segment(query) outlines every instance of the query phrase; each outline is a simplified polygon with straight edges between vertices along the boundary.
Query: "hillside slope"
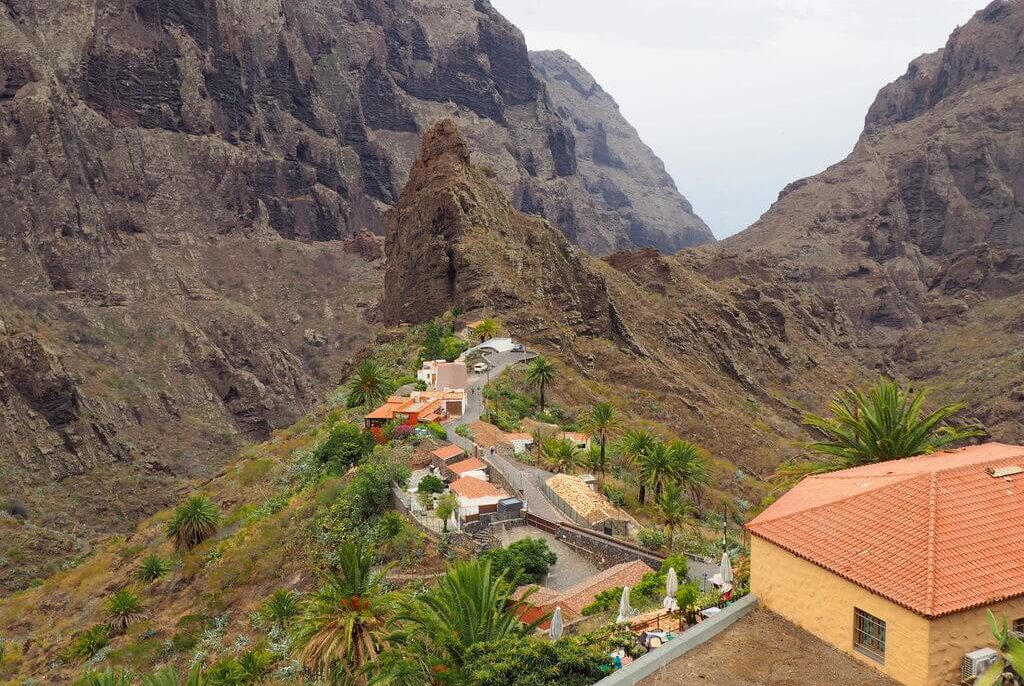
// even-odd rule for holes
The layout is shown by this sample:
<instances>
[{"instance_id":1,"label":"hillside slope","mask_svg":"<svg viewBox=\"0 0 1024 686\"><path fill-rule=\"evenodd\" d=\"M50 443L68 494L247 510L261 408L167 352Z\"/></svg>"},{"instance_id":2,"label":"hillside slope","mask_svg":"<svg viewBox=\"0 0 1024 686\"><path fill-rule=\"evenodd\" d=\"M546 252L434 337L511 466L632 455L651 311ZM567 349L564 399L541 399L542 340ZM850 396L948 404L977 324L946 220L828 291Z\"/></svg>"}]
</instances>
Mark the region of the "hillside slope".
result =
<instances>
[{"instance_id":1,"label":"hillside slope","mask_svg":"<svg viewBox=\"0 0 1024 686\"><path fill-rule=\"evenodd\" d=\"M748 230L701 253L700 271L713 279L759 278L764 265L778 265L789 285L835 302L850 321L854 347L861 360L876 360L880 369L939 387L947 398L964 398L997 439L1017 442L1024 431L1021 379L1024 296L1024 7L1024 2L997 0L952 34L943 49L914 61L904 76L882 89L867 115L865 131L850 156L817 176L791 183L768 212Z\"/></svg>"},{"instance_id":2,"label":"hillside slope","mask_svg":"<svg viewBox=\"0 0 1024 686\"><path fill-rule=\"evenodd\" d=\"M543 213L581 245L600 253L639 244L628 208L610 207L577 162L574 134L552 106L542 81L532 69L522 35L484 0L321 0L230 2L224 0L102 1L9 0L0 4L0 283L0 501L24 508L41 533L18 543L0 540L0 554L18 563L0 566L0 590L23 585L87 544L96 532L125 527L169 500L181 479L213 473L234 447L292 422L342 378L350 357L373 337L373 311L382 287L380 232L418 150L421 131L441 117L456 117L474 143L476 157L507 193ZM678 247L670 226L652 237L663 250ZM94 493L119 493L119 498L95 499Z\"/></svg>"}]
</instances>

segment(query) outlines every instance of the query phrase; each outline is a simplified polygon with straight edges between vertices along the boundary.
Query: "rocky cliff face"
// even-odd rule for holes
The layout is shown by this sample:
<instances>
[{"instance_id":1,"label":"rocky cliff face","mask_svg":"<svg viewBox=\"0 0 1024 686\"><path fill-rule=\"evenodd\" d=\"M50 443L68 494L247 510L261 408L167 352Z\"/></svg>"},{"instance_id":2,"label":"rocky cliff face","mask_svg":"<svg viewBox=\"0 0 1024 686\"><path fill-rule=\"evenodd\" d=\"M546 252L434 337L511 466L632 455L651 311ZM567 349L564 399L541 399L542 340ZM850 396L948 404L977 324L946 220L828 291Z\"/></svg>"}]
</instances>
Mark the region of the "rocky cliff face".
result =
<instances>
[{"instance_id":1,"label":"rocky cliff face","mask_svg":"<svg viewBox=\"0 0 1024 686\"><path fill-rule=\"evenodd\" d=\"M714 242L710 228L694 213L691 203L680 194L662 162L640 138L637 132L622 115L615 101L582 66L562 51L530 52L530 59L547 88L552 104L575 138L579 173L588 189L600 198L599 209L611 218L621 217L625 238L617 247L652 246L665 253L673 253L683 248Z\"/></svg>"},{"instance_id":2,"label":"rocky cliff face","mask_svg":"<svg viewBox=\"0 0 1024 686\"><path fill-rule=\"evenodd\" d=\"M60 0L4 0L0 5L0 333L0 500L19 499L51 536L37 535L39 561L81 546L59 533L75 529L82 538L121 527L173 499L180 478L210 474L235 443L261 437L295 419L340 378L350 355L371 340L382 281L384 214L397 202L426 127L452 116L474 146L474 161L529 210L543 214L575 242L600 253L639 243L629 229L633 210L611 207L581 168L574 131L552 104L544 82L533 69L521 34L484 0L322 0L231 2L220 0ZM671 235L661 233L659 248L675 247ZM88 493L118 493L116 498L89 498Z\"/></svg>"},{"instance_id":3,"label":"rocky cliff face","mask_svg":"<svg viewBox=\"0 0 1024 686\"><path fill-rule=\"evenodd\" d=\"M1020 379L1020 308L1024 301L1024 171L1020 162L1024 155L1024 2L1000 0L989 5L953 34L943 49L914 61L904 76L882 89L867 115L865 131L851 155L820 175L790 184L762 219L745 232L706 252L700 270L717 280L756 277L764 264L777 263L788 281L805 291L834 299L853 325L855 348L862 359L879 368L936 385L951 397L966 398L997 438L1019 441L1021 429Z\"/></svg>"}]
</instances>

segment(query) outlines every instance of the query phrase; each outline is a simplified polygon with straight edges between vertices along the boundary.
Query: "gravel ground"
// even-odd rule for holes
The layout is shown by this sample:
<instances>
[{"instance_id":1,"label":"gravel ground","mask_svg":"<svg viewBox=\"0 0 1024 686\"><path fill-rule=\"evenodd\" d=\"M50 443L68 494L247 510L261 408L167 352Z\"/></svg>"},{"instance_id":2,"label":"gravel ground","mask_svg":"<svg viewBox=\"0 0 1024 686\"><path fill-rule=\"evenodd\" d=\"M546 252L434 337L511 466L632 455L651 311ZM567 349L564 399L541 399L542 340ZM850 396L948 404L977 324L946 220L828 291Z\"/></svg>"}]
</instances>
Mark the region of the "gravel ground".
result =
<instances>
[{"instance_id":1,"label":"gravel ground","mask_svg":"<svg viewBox=\"0 0 1024 686\"><path fill-rule=\"evenodd\" d=\"M563 591L595 575L599 570L594 564L574 551L571 547L546 532L530 527L513 527L503 532L499 537L504 545L525 538L544 538L548 543L549 547L559 558L553 567L543 585L557 591Z\"/></svg>"},{"instance_id":2,"label":"gravel ground","mask_svg":"<svg viewBox=\"0 0 1024 686\"><path fill-rule=\"evenodd\" d=\"M640 682L640 686L690 686L697 683L703 686L804 686L822 684L833 686L899 686L896 682L827 644L778 616L765 610L756 610L718 636Z\"/></svg>"}]
</instances>

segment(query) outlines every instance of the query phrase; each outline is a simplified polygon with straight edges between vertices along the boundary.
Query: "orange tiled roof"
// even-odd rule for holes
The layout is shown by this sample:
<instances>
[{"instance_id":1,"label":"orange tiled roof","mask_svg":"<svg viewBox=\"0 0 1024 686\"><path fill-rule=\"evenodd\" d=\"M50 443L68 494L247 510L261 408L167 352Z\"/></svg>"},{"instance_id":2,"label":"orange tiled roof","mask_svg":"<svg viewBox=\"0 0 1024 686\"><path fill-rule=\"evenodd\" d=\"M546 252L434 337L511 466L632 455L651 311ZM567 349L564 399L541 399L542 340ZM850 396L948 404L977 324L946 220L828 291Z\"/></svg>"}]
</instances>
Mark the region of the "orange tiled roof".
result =
<instances>
[{"instance_id":1,"label":"orange tiled roof","mask_svg":"<svg viewBox=\"0 0 1024 686\"><path fill-rule=\"evenodd\" d=\"M653 572L651 568L643 562L638 560L632 560L609 568L565 591L557 598L546 600L545 604L552 608L556 605L560 605L578 615L582 613L582 609L593 602L598 593L612 588L626 586L634 587L647 573Z\"/></svg>"},{"instance_id":2,"label":"orange tiled roof","mask_svg":"<svg viewBox=\"0 0 1024 686\"><path fill-rule=\"evenodd\" d=\"M486 469L486 465L480 460L476 458L469 458L449 465L449 469L456 474L463 474L467 472Z\"/></svg>"},{"instance_id":3,"label":"orange tiled roof","mask_svg":"<svg viewBox=\"0 0 1024 686\"><path fill-rule=\"evenodd\" d=\"M432 454L442 460L450 459L460 455L463 455L465 451L460 447L454 444L450 444L432 451Z\"/></svg>"},{"instance_id":4,"label":"orange tiled roof","mask_svg":"<svg viewBox=\"0 0 1024 686\"><path fill-rule=\"evenodd\" d=\"M987 470L1024 465L1024 447L992 443L946 452L865 466L806 478L747 525L751 533L827 569L925 617L934 617L985 605L1024 594L1024 473L994 478Z\"/></svg>"},{"instance_id":5,"label":"orange tiled roof","mask_svg":"<svg viewBox=\"0 0 1024 686\"><path fill-rule=\"evenodd\" d=\"M461 477L453 481L449 486L450 490L457 495L463 497L470 499L477 499L491 497L507 497L507 494L489 482L473 477Z\"/></svg>"},{"instance_id":6,"label":"orange tiled roof","mask_svg":"<svg viewBox=\"0 0 1024 686\"><path fill-rule=\"evenodd\" d=\"M365 416L368 419L385 419L389 420L393 418L396 411L398 411L410 402L410 398L398 396L391 396L382 405Z\"/></svg>"}]
</instances>

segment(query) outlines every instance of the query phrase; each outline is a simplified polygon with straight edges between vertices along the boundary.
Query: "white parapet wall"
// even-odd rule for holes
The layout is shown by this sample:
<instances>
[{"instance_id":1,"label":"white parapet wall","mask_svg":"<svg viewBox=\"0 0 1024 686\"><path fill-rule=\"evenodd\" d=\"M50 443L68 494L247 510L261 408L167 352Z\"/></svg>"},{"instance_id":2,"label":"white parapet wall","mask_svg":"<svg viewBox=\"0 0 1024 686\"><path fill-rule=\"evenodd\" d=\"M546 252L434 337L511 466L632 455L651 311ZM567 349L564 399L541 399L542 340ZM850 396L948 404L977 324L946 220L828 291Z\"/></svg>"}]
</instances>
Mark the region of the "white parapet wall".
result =
<instances>
[{"instance_id":1,"label":"white parapet wall","mask_svg":"<svg viewBox=\"0 0 1024 686\"><path fill-rule=\"evenodd\" d=\"M694 649L718 635L757 607L758 601L754 595L748 594L710 618L683 632L662 646L640 657L630 664L599 681L595 686L632 686Z\"/></svg>"}]
</instances>

